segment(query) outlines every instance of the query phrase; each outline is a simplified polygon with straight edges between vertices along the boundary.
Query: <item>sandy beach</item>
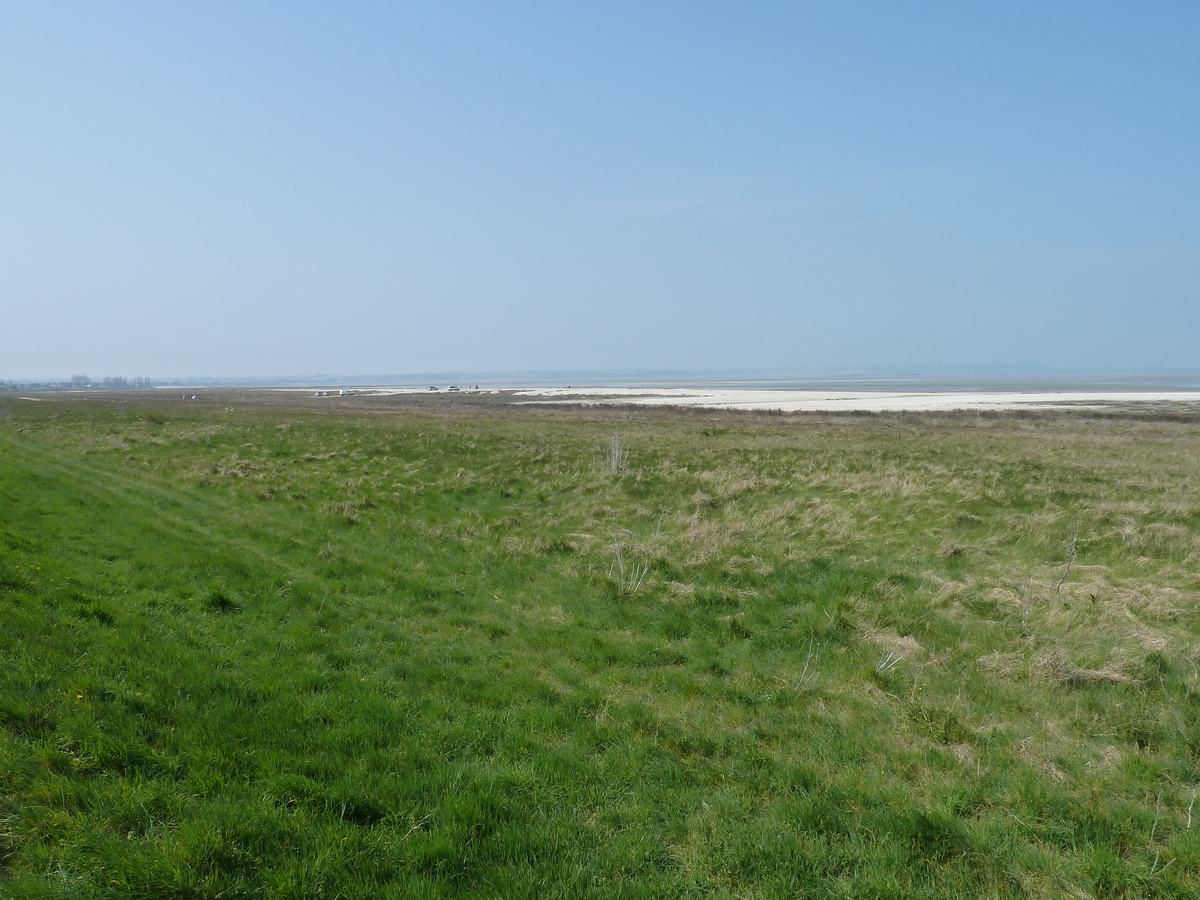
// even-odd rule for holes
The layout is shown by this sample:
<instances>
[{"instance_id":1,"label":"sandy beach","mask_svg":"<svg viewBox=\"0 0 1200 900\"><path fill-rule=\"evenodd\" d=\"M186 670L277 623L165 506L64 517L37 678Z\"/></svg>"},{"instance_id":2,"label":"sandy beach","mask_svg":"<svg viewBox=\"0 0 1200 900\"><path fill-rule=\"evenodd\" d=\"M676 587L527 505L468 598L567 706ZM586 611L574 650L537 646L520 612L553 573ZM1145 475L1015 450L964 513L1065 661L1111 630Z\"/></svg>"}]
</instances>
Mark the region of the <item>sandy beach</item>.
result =
<instances>
[{"instance_id":1,"label":"sandy beach","mask_svg":"<svg viewBox=\"0 0 1200 900\"><path fill-rule=\"evenodd\" d=\"M528 403L569 402L593 405L634 404L653 406L681 406L726 409L800 411L945 411L962 409L991 410L1022 408L1089 408L1098 409L1139 405L1179 407L1200 405L1200 391L1115 391L1101 392L1067 391L1012 392L956 391L903 392L865 391L741 390L735 389L568 387L564 388L534 388L514 390L513 394Z\"/></svg>"}]
</instances>

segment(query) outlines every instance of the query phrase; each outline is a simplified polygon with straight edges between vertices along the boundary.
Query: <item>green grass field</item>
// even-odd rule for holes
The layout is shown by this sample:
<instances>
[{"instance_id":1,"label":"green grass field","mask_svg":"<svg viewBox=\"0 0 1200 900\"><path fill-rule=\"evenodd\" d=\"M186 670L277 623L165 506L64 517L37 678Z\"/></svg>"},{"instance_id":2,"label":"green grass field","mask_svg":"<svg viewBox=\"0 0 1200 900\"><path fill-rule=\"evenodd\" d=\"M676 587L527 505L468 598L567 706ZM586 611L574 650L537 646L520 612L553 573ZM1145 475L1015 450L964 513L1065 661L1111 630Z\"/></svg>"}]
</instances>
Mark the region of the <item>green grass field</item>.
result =
<instances>
[{"instance_id":1,"label":"green grass field","mask_svg":"<svg viewBox=\"0 0 1200 900\"><path fill-rule=\"evenodd\" d=\"M1200 425L1193 420L955 415L830 417L533 409L453 403L176 402L0 398L0 893L10 898L769 897L1197 897L1200 886Z\"/></svg>"}]
</instances>

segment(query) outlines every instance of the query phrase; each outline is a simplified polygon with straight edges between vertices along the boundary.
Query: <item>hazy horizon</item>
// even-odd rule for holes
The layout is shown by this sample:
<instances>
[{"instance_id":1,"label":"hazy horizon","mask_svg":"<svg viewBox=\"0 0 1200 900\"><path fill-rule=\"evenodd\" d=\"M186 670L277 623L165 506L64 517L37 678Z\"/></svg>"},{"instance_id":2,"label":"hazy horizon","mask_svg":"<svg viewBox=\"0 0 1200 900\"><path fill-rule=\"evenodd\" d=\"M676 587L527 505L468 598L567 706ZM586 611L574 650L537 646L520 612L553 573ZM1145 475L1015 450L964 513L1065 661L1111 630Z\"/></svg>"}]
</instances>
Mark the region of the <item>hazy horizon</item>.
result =
<instances>
[{"instance_id":1,"label":"hazy horizon","mask_svg":"<svg viewBox=\"0 0 1200 900\"><path fill-rule=\"evenodd\" d=\"M520 4L171 5L51 3L0 8L0 167L0 379L277 377L281 374L659 370L696 371L946 370L988 366L1074 372L1197 370L1200 321L1200 54L1200 7L1189 4L978 7L868 2L840 6L623 3L588 6Z\"/></svg>"},{"instance_id":2,"label":"hazy horizon","mask_svg":"<svg viewBox=\"0 0 1200 900\"><path fill-rule=\"evenodd\" d=\"M753 369L709 370L654 369L455 371L373 374L356 373L346 374L315 373L266 376L172 376L148 379L147 385L100 385L104 376L89 376L91 383L76 388L134 390L149 388L194 387L241 389L300 388L416 388L476 385L489 390L530 387L678 387L715 389L895 391L959 392L964 391L1136 391L1141 390L1200 391L1200 371L1057 371L1043 368L1017 367L930 368L925 370L885 367L872 369L774 370ZM69 377L0 379L0 386L67 384Z\"/></svg>"}]
</instances>

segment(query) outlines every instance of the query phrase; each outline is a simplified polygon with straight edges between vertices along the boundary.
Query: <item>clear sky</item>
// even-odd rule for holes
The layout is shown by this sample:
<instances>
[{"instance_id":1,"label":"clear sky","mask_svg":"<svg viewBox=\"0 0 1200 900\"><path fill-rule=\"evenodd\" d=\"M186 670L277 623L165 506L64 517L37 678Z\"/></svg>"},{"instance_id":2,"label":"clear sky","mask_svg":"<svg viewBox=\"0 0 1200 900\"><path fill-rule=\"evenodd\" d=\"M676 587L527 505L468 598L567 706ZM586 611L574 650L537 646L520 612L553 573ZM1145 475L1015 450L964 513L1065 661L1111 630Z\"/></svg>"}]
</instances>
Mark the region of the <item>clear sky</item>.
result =
<instances>
[{"instance_id":1,"label":"clear sky","mask_svg":"<svg viewBox=\"0 0 1200 900\"><path fill-rule=\"evenodd\" d=\"M0 378L224 375L632 368L742 369L1040 365L1063 369L1200 369L1200 3L1189 2L619 2L346 2L64 3L42 0L0 4Z\"/></svg>"}]
</instances>

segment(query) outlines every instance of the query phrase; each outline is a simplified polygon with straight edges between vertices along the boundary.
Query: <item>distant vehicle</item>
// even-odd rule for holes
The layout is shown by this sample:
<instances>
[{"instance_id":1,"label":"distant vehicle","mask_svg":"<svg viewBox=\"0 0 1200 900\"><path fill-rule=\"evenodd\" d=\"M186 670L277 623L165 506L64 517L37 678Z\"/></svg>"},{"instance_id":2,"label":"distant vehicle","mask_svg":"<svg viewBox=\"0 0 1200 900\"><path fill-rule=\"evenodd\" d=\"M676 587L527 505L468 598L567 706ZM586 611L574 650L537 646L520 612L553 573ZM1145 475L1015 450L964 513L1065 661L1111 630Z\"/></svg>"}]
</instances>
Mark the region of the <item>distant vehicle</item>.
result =
<instances>
[{"instance_id":1,"label":"distant vehicle","mask_svg":"<svg viewBox=\"0 0 1200 900\"><path fill-rule=\"evenodd\" d=\"M428 390L433 391L437 391L440 389L436 386L429 386Z\"/></svg>"},{"instance_id":2,"label":"distant vehicle","mask_svg":"<svg viewBox=\"0 0 1200 900\"><path fill-rule=\"evenodd\" d=\"M355 390L347 390L343 389L339 391L339 395L346 396L351 396L355 394Z\"/></svg>"},{"instance_id":3,"label":"distant vehicle","mask_svg":"<svg viewBox=\"0 0 1200 900\"><path fill-rule=\"evenodd\" d=\"M456 392L460 390L459 386L453 385L452 385L448 387L448 391L451 391Z\"/></svg>"}]
</instances>

